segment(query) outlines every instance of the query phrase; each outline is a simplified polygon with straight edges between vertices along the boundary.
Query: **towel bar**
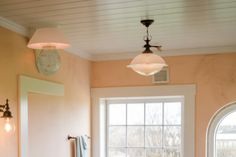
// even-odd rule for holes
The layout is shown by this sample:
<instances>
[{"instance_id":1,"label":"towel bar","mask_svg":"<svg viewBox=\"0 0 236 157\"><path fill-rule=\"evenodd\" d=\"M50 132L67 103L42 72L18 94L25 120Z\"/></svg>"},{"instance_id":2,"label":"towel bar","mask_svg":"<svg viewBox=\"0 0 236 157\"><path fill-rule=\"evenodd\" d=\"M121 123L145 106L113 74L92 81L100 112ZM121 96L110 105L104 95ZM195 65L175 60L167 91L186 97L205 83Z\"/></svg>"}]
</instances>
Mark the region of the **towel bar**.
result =
<instances>
[{"instance_id":1,"label":"towel bar","mask_svg":"<svg viewBox=\"0 0 236 157\"><path fill-rule=\"evenodd\" d=\"M69 140L74 140L78 137L75 137L68 135L67 138ZM84 135L89 139L90 139L92 138L87 135Z\"/></svg>"}]
</instances>

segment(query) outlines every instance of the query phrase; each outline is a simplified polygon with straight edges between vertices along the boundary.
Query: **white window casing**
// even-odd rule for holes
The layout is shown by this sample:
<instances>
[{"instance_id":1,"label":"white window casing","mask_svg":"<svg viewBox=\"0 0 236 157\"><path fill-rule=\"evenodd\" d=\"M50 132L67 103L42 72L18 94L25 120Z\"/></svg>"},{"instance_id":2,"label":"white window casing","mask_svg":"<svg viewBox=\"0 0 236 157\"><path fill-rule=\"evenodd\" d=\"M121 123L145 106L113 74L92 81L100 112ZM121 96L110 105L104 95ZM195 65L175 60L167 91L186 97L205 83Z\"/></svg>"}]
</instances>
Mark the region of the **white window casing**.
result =
<instances>
[{"instance_id":1,"label":"white window casing","mask_svg":"<svg viewBox=\"0 0 236 157\"><path fill-rule=\"evenodd\" d=\"M91 88L92 102L92 138L93 136L92 143L92 157L106 157L106 137L105 133L106 125L106 101L109 100L116 99L139 98L137 99L144 98L148 98L153 99L151 98L180 97L184 97L184 107L182 111L184 115L183 124L184 129L183 135L184 133L183 146L184 146L182 152L184 157L194 157L195 154L194 149L194 141L195 135L194 131L195 123L194 125L195 119L195 99L196 85L166 85L162 86L128 87L101 88Z\"/></svg>"}]
</instances>

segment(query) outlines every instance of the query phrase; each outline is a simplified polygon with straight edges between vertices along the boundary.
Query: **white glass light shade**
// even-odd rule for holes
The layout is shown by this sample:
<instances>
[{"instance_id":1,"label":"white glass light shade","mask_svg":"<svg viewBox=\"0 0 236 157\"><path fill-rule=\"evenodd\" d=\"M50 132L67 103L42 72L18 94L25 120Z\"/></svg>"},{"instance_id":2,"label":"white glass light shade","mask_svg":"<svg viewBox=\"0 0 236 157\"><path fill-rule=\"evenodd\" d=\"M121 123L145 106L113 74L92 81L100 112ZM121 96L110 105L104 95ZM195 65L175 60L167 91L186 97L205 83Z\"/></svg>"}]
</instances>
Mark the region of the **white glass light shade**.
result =
<instances>
[{"instance_id":1,"label":"white glass light shade","mask_svg":"<svg viewBox=\"0 0 236 157\"><path fill-rule=\"evenodd\" d=\"M5 118L4 131L8 133L16 131L15 130L15 125L13 119L14 118Z\"/></svg>"},{"instance_id":2,"label":"white glass light shade","mask_svg":"<svg viewBox=\"0 0 236 157\"><path fill-rule=\"evenodd\" d=\"M35 33L34 33L27 46L28 48L35 49L42 49L49 48L60 49L64 49L70 46L70 45L68 41L65 37L64 35L59 29L55 28L40 28L42 29L37 29Z\"/></svg>"},{"instance_id":3,"label":"white glass light shade","mask_svg":"<svg viewBox=\"0 0 236 157\"><path fill-rule=\"evenodd\" d=\"M140 74L145 76L149 76L154 74L160 71L163 67L167 66L163 58L155 54L151 53L143 53L135 57L127 67L131 68L136 72Z\"/></svg>"}]
</instances>

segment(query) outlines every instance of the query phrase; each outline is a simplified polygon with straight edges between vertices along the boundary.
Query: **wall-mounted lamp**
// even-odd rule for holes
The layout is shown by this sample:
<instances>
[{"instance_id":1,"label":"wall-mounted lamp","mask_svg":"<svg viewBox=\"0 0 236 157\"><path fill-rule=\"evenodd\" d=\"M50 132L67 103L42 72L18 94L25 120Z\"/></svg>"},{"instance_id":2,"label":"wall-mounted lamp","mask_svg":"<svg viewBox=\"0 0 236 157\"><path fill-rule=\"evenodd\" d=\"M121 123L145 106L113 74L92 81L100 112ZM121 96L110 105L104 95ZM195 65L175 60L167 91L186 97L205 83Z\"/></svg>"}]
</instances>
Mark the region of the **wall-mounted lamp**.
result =
<instances>
[{"instance_id":1,"label":"wall-mounted lamp","mask_svg":"<svg viewBox=\"0 0 236 157\"><path fill-rule=\"evenodd\" d=\"M60 56L58 52L60 50L66 49L66 48L70 46L69 42L66 38L63 32L57 28L41 28L36 30L29 42L27 46L28 48L35 49L36 61L36 65L38 69L39 72L45 75L50 75L55 73L59 70L61 62L60 60Z\"/></svg>"},{"instance_id":2,"label":"wall-mounted lamp","mask_svg":"<svg viewBox=\"0 0 236 157\"><path fill-rule=\"evenodd\" d=\"M32 49L64 49L69 47L70 46L69 42L66 38L63 32L57 28L39 28L41 29L37 29L30 40L27 46Z\"/></svg>"},{"instance_id":3,"label":"wall-mounted lamp","mask_svg":"<svg viewBox=\"0 0 236 157\"><path fill-rule=\"evenodd\" d=\"M0 112L3 112L3 115L0 117L5 119L4 129L7 133L8 132L14 131L15 127L14 129L14 124L12 120L13 116L12 116L8 102L8 99L6 99L6 104L4 105L0 105Z\"/></svg>"}]
</instances>

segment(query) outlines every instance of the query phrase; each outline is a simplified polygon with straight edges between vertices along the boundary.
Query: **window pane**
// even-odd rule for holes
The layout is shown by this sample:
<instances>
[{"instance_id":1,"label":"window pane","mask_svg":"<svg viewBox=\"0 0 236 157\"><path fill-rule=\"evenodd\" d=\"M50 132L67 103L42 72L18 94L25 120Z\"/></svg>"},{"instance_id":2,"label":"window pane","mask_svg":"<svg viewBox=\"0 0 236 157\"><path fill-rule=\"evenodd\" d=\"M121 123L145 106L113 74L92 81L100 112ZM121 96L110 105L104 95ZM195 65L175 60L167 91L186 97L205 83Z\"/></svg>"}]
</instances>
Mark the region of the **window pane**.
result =
<instances>
[{"instance_id":1,"label":"window pane","mask_svg":"<svg viewBox=\"0 0 236 157\"><path fill-rule=\"evenodd\" d=\"M126 149L122 148L109 148L109 149L108 153L109 157L126 157Z\"/></svg>"},{"instance_id":2,"label":"window pane","mask_svg":"<svg viewBox=\"0 0 236 157\"><path fill-rule=\"evenodd\" d=\"M146 138L146 147L161 147L162 145L162 127L158 126L147 126L146 129L146 134L145 132Z\"/></svg>"},{"instance_id":3,"label":"window pane","mask_svg":"<svg viewBox=\"0 0 236 157\"><path fill-rule=\"evenodd\" d=\"M143 147L144 145L144 127L130 126L128 126L127 129L127 141L128 147Z\"/></svg>"},{"instance_id":4,"label":"window pane","mask_svg":"<svg viewBox=\"0 0 236 157\"><path fill-rule=\"evenodd\" d=\"M179 147L180 149L181 141L181 127L179 126L165 126L164 129L164 146L171 147Z\"/></svg>"},{"instance_id":5,"label":"window pane","mask_svg":"<svg viewBox=\"0 0 236 157\"><path fill-rule=\"evenodd\" d=\"M109 124L112 125L125 125L126 123L126 105L124 104L109 104Z\"/></svg>"},{"instance_id":6,"label":"window pane","mask_svg":"<svg viewBox=\"0 0 236 157\"><path fill-rule=\"evenodd\" d=\"M236 141L231 141L217 140L216 143L216 154L217 156L215 157L235 157L236 155Z\"/></svg>"},{"instance_id":7,"label":"window pane","mask_svg":"<svg viewBox=\"0 0 236 157\"><path fill-rule=\"evenodd\" d=\"M180 151L176 149L165 149L164 152L164 157L180 157Z\"/></svg>"},{"instance_id":8,"label":"window pane","mask_svg":"<svg viewBox=\"0 0 236 157\"><path fill-rule=\"evenodd\" d=\"M109 127L109 146L112 147L125 147L126 145L126 127L118 126L111 126L113 127Z\"/></svg>"},{"instance_id":9,"label":"window pane","mask_svg":"<svg viewBox=\"0 0 236 157\"><path fill-rule=\"evenodd\" d=\"M161 125L162 123L162 103L147 103L146 106L146 124L149 125Z\"/></svg>"},{"instance_id":10,"label":"window pane","mask_svg":"<svg viewBox=\"0 0 236 157\"><path fill-rule=\"evenodd\" d=\"M146 149L146 157L162 157L162 149Z\"/></svg>"},{"instance_id":11,"label":"window pane","mask_svg":"<svg viewBox=\"0 0 236 157\"><path fill-rule=\"evenodd\" d=\"M142 148L128 148L127 151L127 157L144 157L145 155L145 150Z\"/></svg>"},{"instance_id":12,"label":"window pane","mask_svg":"<svg viewBox=\"0 0 236 157\"><path fill-rule=\"evenodd\" d=\"M127 115L127 120L128 125L135 125L139 124L143 125L144 123L144 105L143 103L139 104L141 103L137 104L128 104L127 107L128 112Z\"/></svg>"},{"instance_id":13,"label":"window pane","mask_svg":"<svg viewBox=\"0 0 236 157\"><path fill-rule=\"evenodd\" d=\"M177 125L181 124L181 103L179 102L167 102L169 103L164 103L164 124L171 125Z\"/></svg>"},{"instance_id":14,"label":"window pane","mask_svg":"<svg viewBox=\"0 0 236 157\"><path fill-rule=\"evenodd\" d=\"M225 117L220 123L217 130L216 135L216 151L217 157L235 157L236 155L236 112L233 112Z\"/></svg>"}]
</instances>

